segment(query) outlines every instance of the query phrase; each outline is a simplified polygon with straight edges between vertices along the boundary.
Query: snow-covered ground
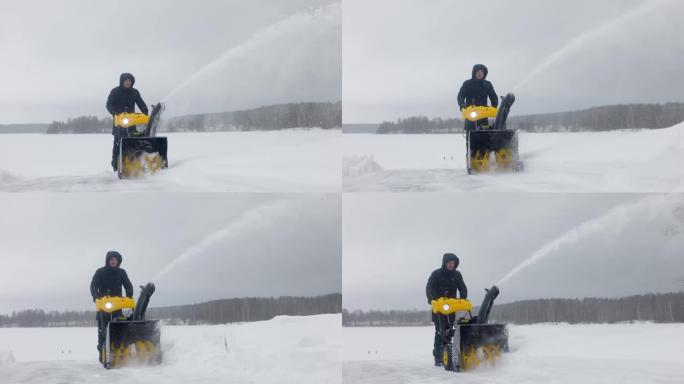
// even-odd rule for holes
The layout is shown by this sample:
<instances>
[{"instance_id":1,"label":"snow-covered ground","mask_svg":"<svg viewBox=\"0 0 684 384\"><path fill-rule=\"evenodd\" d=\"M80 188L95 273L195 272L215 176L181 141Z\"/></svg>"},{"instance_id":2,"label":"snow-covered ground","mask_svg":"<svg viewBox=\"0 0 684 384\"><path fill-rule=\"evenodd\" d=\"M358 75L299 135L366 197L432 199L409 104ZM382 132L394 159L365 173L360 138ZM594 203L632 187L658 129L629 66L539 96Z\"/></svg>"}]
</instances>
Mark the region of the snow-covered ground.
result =
<instances>
[{"instance_id":1,"label":"snow-covered ground","mask_svg":"<svg viewBox=\"0 0 684 384\"><path fill-rule=\"evenodd\" d=\"M465 167L465 139L463 135L391 135L343 134L343 191L513 191L538 192L684 192L684 124L660 130L621 131L590 133L520 133L520 155L525 164L525 169L522 173L467 175Z\"/></svg>"},{"instance_id":2,"label":"snow-covered ground","mask_svg":"<svg viewBox=\"0 0 684 384\"><path fill-rule=\"evenodd\" d=\"M573 384L590 383L621 384L640 383L684 383L684 324L643 324L592 325L538 325L509 327L509 342L512 352L505 355L497 366L461 373L446 372L441 368L434 367L431 354L433 327L407 328L344 328L343 376L345 383L502 383L510 384L523 383L564 383Z\"/></svg>"},{"instance_id":3,"label":"snow-covered ground","mask_svg":"<svg viewBox=\"0 0 684 384\"><path fill-rule=\"evenodd\" d=\"M120 369L105 370L97 361L96 340L96 328L0 328L0 382L4 384L27 383L45 384L74 383L127 383L164 383L341 383L341 315L320 315L303 317L278 317L270 321L228 325L204 326L163 326L162 331L163 362L160 366L146 367L128 367Z\"/></svg>"},{"instance_id":4,"label":"snow-covered ground","mask_svg":"<svg viewBox=\"0 0 684 384\"><path fill-rule=\"evenodd\" d=\"M103 134L65 135L21 134L0 134L0 191L162 191L181 192L186 191L229 192L338 192L341 187L341 130L286 130L266 132L168 133L168 152L170 168L155 175L134 180L120 181L111 170L112 135Z\"/></svg>"}]
</instances>

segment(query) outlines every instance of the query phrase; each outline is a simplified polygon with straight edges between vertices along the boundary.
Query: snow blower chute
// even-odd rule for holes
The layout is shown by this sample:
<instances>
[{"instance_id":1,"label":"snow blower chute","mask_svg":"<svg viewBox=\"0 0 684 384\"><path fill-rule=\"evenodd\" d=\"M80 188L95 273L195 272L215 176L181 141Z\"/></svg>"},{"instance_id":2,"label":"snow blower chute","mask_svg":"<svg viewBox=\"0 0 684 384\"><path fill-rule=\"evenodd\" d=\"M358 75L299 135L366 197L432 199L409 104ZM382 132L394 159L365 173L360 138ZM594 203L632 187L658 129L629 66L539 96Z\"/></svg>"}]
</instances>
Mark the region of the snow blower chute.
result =
<instances>
[{"instance_id":1,"label":"snow blower chute","mask_svg":"<svg viewBox=\"0 0 684 384\"><path fill-rule=\"evenodd\" d=\"M167 146L167 137L156 137L157 128L164 105L160 103L152 106L152 110L149 116L141 113L122 113L114 116L114 123L116 127L123 128L128 132L127 136L121 138L118 169L119 179L140 177L144 173L153 174L160 170L168 167ZM138 131L137 126L145 126L143 131Z\"/></svg>"},{"instance_id":2,"label":"snow blower chute","mask_svg":"<svg viewBox=\"0 0 684 384\"><path fill-rule=\"evenodd\" d=\"M133 298L106 296L95 300L97 311L107 316L109 321L105 329L105 342L100 351L100 361L106 369L121 367L130 364L160 364L162 357L160 345L160 327L157 320L145 320L145 313L151 296L156 288L152 282L144 286L136 303ZM132 310L131 314L125 316L113 317L124 310Z\"/></svg>"},{"instance_id":3,"label":"snow blower chute","mask_svg":"<svg viewBox=\"0 0 684 384\"><path fill-rule=\"evenodd\" d=\"M462 116L465 121L467 149L467 168L468 174L495 171L511 171L518 172L523 170L523 164L519 159L518 144L518 135L517 130L509 130L506 126L506 121L511 107L515 100L515 96L509 93L502 99L500 107L476 106L469 106L462 109ZM495 118L494 124L489 126L489 118Z\"/></svg>"},{"instance_id":4,"label":"snow blower chute","mask_svg":"<svg viewBox=\"0 0 684 384\"><path fill-rule=\"evenodd\" d=\"M432 301L432 313L436 316L442 339L441 351L437 351L442 358L442 363L445 370L457 372L476 368L481 365L493 366L503 353L509 352L507 324L492 324L488 323L489 314L494 301L499 293L498 287L494 286L488 290L478 315L472 316L472 304L469 300L443 297ZM461 317L456 317L459 312L466 314Z\"/></svg>"}]
</instances>

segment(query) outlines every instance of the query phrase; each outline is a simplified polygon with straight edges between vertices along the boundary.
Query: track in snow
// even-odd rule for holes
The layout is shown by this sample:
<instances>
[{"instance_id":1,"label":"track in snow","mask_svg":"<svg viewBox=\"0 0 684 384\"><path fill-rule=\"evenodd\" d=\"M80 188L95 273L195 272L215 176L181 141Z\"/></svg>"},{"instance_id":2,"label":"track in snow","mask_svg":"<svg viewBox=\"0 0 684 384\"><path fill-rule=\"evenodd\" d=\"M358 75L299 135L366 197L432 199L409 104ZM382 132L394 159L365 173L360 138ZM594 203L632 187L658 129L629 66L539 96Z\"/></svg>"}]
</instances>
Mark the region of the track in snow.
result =
<instances>
[{"instance_id":1,"label":"track in snow","mask_svg":"<svg viewBox=\"0 0 684 384\"><path fill-rule=\"evenodd\" d=\"M512 350L496 367L489 367L462 373L445 372L441 367L434 367L431 354L433 327L405 328L343 328L344 347L343 375L345 384L376 383L492 383L520 384L525 383L556 383L560 384L603 383L608 384L681 383L684 376L684 325L680 324L645 324L586 325L549 325L509 326L509 343Z\"/></svg>"},{"instance_id":2,"label":"track in snow","mask_svg":"<svg viewBox=\"0 0 684 384\"><path fill-rule=\"evenodd\" d=\"M321 315L302 317L278 317L269 321L251 323L207 326L163 326L162 331L163 364L150 367L128 367L120 369L105 370L98 362L96 349L97 335L96 328L0 328L0 358L0 382L7 384L23 383L28 384L98 384L121 384L230 383L341 383L341 342L340 315ZM10 353L16 362L4 361Z\"/></svg>"},{"instance_id":3,"label":"track in snow","mask_svg":"<svg viewBox=\"0 0 684 384\"><path fill-rule=\"evenodd\" d=\"M30 134L6 134L0 136L0 191L25 192L60 191L91 191L248 192L338 192L341 188L340 165L340 130L288 130L284 131L252 132L174 133L168 135L170 168L153 175L134 180L119 180L110 168L112 136L104 134L64 135Z\"/></svg>"},{"instance_id":4,"label":"track in snow","mask_svg":"<svg viewBox=\"0 0 684 384\"><path fill-rule=\"evenodd\" d=\"M520 173L483 174L468 176L465 167L465 140L463 135L389 135L343 134L343 191L348 192L371 192L394 191L400 192L439 191L577 192L684 192L684 169L679 164L684 163L684 123L674 127L660 130L622 131L591 133L520 133L520 155L525 164L525 170Z\"/></svg>"}]
</instances>

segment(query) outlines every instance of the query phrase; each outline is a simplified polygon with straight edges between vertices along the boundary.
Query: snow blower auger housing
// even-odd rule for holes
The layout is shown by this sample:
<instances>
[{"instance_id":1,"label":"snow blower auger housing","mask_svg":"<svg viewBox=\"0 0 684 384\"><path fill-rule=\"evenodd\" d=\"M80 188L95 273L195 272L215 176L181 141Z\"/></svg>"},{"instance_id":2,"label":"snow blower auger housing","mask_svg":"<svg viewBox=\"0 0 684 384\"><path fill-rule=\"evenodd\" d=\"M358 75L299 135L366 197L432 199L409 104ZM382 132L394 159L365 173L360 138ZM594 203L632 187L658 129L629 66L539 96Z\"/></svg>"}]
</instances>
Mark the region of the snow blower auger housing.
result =
<instances>
[{"instance_id":1,"label":"snow blower auger housing","mask_svg":"<svg viewBox=\"0 0 684 384\"><path fill-rule=\"evenodd\" d=\"M502 354L509 352L507 324L492 324L488 323L489 314L495 298L499 295L498 287L494 286L488 290L478 315L472 316L472 303L466 299L441 298L432 301L432 314L437 317L437 321L442 339L442 345L440 353L444 370L456 372L470 370L482 365L494 366ZM459 312L466 314L462 317L457 317Z\"/></svg>"},{"instance_id":2,"label":"snow blower auger housing","mask_svg":"<svg viewBox=\"0 0 684 384\"><path fill-rule=\"evenodd\" d=\"M120 179L138 177L144 174L153 174L160 170L168 167L167 146L167 137L156 137L156 131L164 105L160 103L153 106L149 116L139 113L124 113L114 116L114 126L127 130L128 134L121 138L118 169L118 175ZM137 126L145 126L144 131L138 131Z\"/></svg>"},{"instance_id":3,"label":"snow blower auger housing","mask_svg":"<svg viewBox=\"0 0 684 384\"><path fill-rule=\"evenodd\" d=\"M136 303L132 298L107 296L97 299L95 303L98 312L102 312L110 318L105 330L105 342L100 351L100 361L106 369L123 367L128 364L160 364L162 359L160 343L160 327L157 320L145 320L145 314L149 300L155 289L154 284L149 283L143 287ZM114 317L116 313L120 313L124 310L129 310L133 312L127 316Z\"/></svg>"},{"instance_id":4,"label":"snow blower auger housing","mask_svg":"<svg viewBox=\"0 0 684 384\"><path fill-rule=\"evenodd\" d=\"M515 100L515 95L508 94L502 98L500 107L476 106L469 106L462 109L462 117L465 121L467 149L467 168L468 174L495 171L512 171L517 172L522 171L523 165L519 158L518 143L518 134L516 130L510 130L506 128L506 121L511 107ZM495 118L494 124L490 127L488 118Z\"/></svg>"}]
</instances>

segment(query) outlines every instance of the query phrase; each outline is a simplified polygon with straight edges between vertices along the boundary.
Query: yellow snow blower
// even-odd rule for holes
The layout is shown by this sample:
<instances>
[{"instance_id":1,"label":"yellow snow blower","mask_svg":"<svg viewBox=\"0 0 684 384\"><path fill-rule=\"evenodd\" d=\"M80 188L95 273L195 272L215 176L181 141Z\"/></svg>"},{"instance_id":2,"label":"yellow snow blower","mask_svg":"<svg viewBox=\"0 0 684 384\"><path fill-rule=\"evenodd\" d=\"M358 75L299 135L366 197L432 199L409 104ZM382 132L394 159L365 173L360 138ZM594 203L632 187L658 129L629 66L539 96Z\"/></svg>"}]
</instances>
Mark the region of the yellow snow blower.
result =
<instances>
[{"instance_id":1,"label":"yellow snow blower","mask_svg":"<svg viewBox=\"0 0 684 384\"><path fill-rule=\"evenodd\" d=\"M510 130L506 128L506 121L511 107L515 100L515 95L508 94L502 98L501 107L477 106L469 106L462 109L462 117L465 121L467 149L467 168L468 174L495 171L511 171L518 172L523 170L523 164L519 159L517 130ZM490 127L489 118L495 118L494 124Z\"/></svg>"},{"instance_id":2,"label":"yellow snow blower","mask_svg":"<svg viewBox=\"0 0 684 384\"><path fill-rule=\"evenodd\" d=\"M95 301L97 311L105 315L108 321L105 330L105 338L104 345L100 346L100 361L106 369L122 367L131 364L160 364L162 359L160 344L160 327L157 320L145 320L145 314L150 297L154 293L155 287L151 282L143 287L137 303L132 298L107 296L99 298ZM133 311L127 317L121 313L125 310Z\"/></svg>"},{"instance_id":3,"label":"yellow snow blower","mask_svg":"<svg viewBox=\"0 0 684 384\"><path fill-rule=\"evenodd\" d=\"M167 146L167 137L156 137L156 130L164 104L159 103L153 106L149 116L141 113L122 113L114 116L114 123L116 127L123 128L128 134L121 138L118 169L118 175L120 179L138 177L144 174L153 174L160 170L168 167ZM143 131L138 131L137 126L145 126Z\"/></svg>"},{"instance_id":4,"label":"yellow snow blower","mask_svg":"<svg viewBox=\"0 0 684 384\"><path fill-rule=\"evenodd\" d=\"M502 354L509 352L507 324L492 324L488 323L489 314L495 298L499 295L498 287L494 286L488 290L478 315L472 316L472 304L469 300L443 297L432 301L432 312L437 318L437 322L442 341L441 351L438 351L442 358L442 364L445 370L456 372L470 370L482 366L494 366ZM463 316L457 317L460 312Z\"/></svg>"}]
</instances>

